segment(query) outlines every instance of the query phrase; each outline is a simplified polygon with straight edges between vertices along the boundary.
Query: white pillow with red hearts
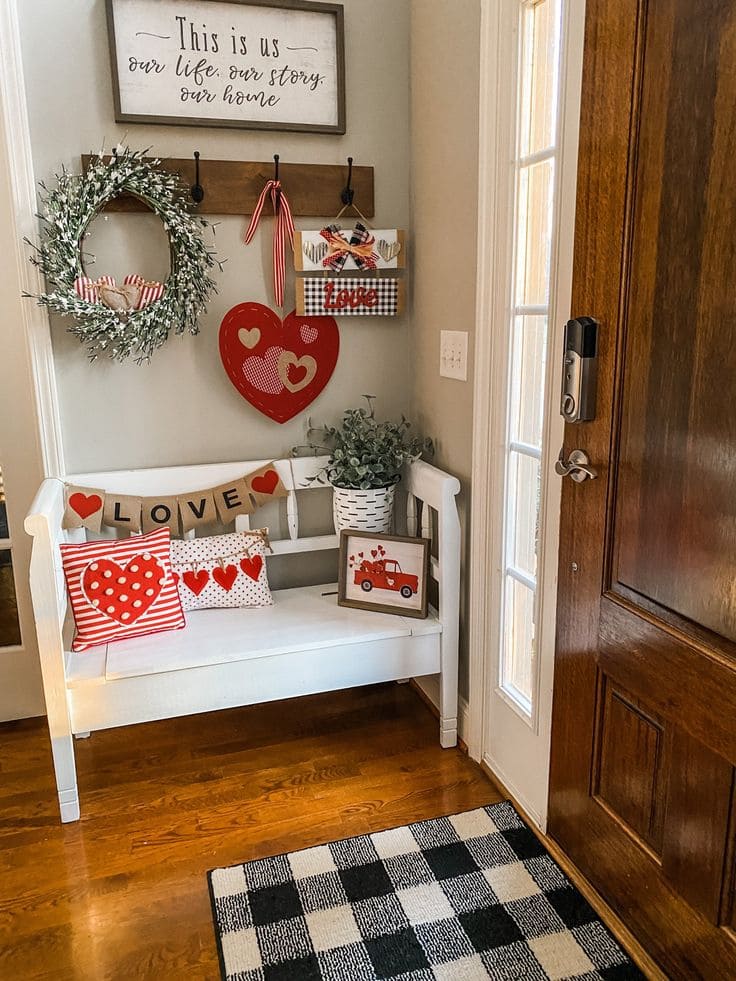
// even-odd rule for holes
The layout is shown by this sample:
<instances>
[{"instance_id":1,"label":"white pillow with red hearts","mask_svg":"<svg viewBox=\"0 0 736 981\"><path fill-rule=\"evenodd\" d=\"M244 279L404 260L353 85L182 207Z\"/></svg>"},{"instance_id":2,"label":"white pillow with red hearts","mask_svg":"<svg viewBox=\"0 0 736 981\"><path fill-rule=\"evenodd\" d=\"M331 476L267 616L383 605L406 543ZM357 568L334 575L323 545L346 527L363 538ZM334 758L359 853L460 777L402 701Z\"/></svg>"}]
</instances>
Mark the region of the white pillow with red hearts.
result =
<instances>
[{"instance_id":1,"label":"white pillow with red hearts","mask_svg":"<svg viewBox=\"0 0 736 981\"><path fill-rule=\"evenodd\" d=\"M170 562L170 530L164 527L149 534L116 541L98 541L80 544L64 544L60 546L63 568L77 630L72 645L73 651L83 651L93 646L183 627L185 620Z\"/></svg>"},{"instance_id":2,"label":"white pillow with red hearts","mask_svg":"<svg viewBox=\"0 0 736 981\"><path fill-rule=\"evenodd\" d=\"M268 582L265 557L268 538L266 529L224 535L172 541L171 548L172 565L184 611L214 608L246 607L262 607L274 605Z\"/></svg>"}]
</instances>

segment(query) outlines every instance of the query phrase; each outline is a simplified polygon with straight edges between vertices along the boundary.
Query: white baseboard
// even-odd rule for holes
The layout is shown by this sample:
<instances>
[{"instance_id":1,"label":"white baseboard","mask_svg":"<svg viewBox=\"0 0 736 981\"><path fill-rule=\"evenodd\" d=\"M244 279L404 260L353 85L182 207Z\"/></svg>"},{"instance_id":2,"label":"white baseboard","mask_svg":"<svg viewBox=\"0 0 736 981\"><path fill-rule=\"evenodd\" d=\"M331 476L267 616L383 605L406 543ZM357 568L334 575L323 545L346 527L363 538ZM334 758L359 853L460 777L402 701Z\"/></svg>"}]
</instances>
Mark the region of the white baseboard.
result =
<instances>
[{"instance_id":1,"label":"white baseboard","mask_svg":"<svg viewBox=\"0 0 736 981\"><path fill-rule=\"evenodd\" d=\"M439 695L439 675L429 675L413 679L415 683L421 690L434 707L439 711L440 698ZM466 736L467 732L469 708L467 700L460 696L458 702L458 735L465 742L467 742Z\"/></svg>"},{"instance_id":2,"label":"white baseboard","mask_svg":"<svg viewBox=\"0 0 736 981\"><path fill-rule=\"evenodd\" d=\"M482 764L501 784L524 811L528 817L539 828L542 833L546 834L546 816L541 815L537 809L531 804L512 778L486 753L481 760Z\"/></svg>"}]
</instances>

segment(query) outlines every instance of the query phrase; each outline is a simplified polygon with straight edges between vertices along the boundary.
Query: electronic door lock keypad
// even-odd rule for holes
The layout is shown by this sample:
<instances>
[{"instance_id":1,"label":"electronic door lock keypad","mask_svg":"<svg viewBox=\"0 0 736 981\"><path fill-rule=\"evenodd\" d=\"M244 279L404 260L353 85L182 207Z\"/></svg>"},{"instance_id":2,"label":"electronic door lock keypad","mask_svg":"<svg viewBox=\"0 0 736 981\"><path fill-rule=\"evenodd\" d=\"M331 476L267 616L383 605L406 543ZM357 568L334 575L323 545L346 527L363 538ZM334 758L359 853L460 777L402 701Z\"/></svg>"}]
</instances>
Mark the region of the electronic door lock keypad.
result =
<instances>
[{"instance_id":1,"label":"electronic door lock keypad","mask_svg":"<svg viewBox=\"0 0 736 981\"><path fill-rule=\"evenodd\" d=\"M569 320L565 327L560 411L565 420L572 423L592 420L595 416L597 381L597 356L598 322L590 316Z\"/></svg>"}]
</instances>

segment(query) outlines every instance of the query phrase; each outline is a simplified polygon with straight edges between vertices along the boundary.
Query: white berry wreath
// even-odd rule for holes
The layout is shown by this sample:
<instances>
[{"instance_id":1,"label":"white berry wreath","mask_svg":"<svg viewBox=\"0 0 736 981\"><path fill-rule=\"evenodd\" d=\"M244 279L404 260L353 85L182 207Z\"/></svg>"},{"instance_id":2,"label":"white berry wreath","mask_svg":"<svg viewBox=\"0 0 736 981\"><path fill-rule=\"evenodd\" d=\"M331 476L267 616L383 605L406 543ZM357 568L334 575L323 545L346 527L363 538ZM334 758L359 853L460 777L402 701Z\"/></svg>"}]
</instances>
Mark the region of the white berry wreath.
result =
<instances>
[{"instance_id":1,"label":"white berry wreath","mask_svg":"<svg viewBox=\"0 0 736 981\"><path fill-rule=\"evenodd\" d=\"M210 223L191 212L191 199L179 176L160 169L160 160L143 157L145 152L123 148L107 160L100 154L92 157L84 175L75 175L63 170L52 190L41 184L41 242L30 259L45 275L48 292L34 298L52 311L75 318L75 323L67 329L86 344L92 361L101 353L121 362L134 355L138 363L149 360L154 351L166 342L170 332L198 334L198 320L216 286L207 271L218 263L200 234ZM143 201L161 220L170 245L170 273L159 298L140 309L115 309L79 290L78 285L84 275L82 241L89 226L107 202L125 192Z\"/></svg>"}]
</instances>

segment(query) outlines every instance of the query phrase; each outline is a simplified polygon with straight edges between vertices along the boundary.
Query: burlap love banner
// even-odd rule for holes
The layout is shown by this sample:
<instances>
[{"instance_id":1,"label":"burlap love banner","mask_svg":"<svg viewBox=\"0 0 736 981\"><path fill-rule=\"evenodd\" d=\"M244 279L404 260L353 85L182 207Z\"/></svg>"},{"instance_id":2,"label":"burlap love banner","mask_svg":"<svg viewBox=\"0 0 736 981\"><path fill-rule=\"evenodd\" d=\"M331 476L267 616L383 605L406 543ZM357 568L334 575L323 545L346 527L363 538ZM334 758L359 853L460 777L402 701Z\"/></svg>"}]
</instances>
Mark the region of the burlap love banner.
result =
<instances>
[{"instance_id":1,"label":"burlap love banner","mask_svg":"<svg viewBox=\"0 0 736 981\"><path fill-rule=\"evenodd\" d=\"M250 514L271 500L285 497L288 492L272 462L255 471L218 486L177 495L139 496L109 492L102 489L76 486L67 484L65 488L65 510L63 527L67 529L85 528L98 534L103 526L125 529L131 532L146 532L167 526L174 535L188 532L209 524L231 524L237 516Z\"/></svg>"}]
</instances>

